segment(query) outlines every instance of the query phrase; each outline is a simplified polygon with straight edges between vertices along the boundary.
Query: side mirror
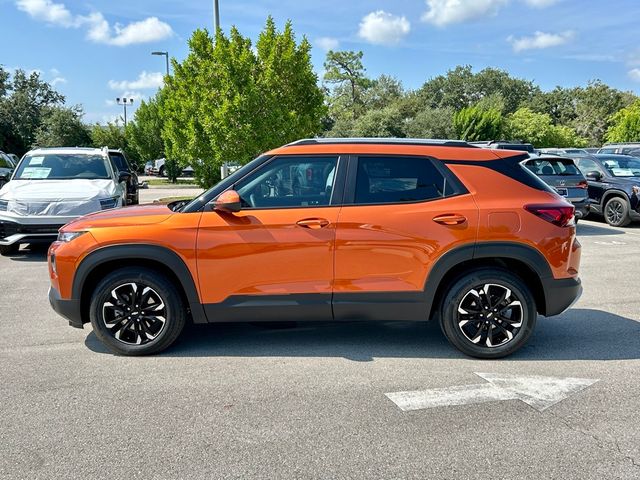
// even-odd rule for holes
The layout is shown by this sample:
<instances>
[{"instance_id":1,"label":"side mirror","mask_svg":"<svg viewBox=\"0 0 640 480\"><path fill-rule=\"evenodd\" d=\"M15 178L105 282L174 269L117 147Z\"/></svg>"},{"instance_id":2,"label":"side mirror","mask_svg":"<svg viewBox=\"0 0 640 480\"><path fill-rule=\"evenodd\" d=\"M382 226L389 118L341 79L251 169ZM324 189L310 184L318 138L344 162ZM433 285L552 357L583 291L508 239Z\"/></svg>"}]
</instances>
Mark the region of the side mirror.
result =
<instances>
[{"instance_id":1,"label":"side mirror","mask_svg":"<svg viewBox=\"0 0 640 480\"><path fill-rule=\"evenodd\" d=\"M120 171L118 177L118 183L122 183L123 182L128 183L131 178L131 174L128 172Z\"/></svg>"},{"instance_id":2,"label":"side mirror","mask_svg":"<svg viewBox=\"0 0 640 480\"><path fill-rule=\"evenodd\" d=\"M599 181L602 179L602 175L600 172L596 171L590 171L585 175L587 179L594 181Z\"/></svg>"},{"instance_id":3,"label":"side mirror","mask_svg":"<svg viewBox=\"0 0 640 480\"><path fill-rule=\"evenodd\" d=\"M213 210L218 211L229 213L237 212L241 210L241 200L239 194L234 190L227 190L218 196L218 197L213 203Z\"/></svg>"}]
</instances>

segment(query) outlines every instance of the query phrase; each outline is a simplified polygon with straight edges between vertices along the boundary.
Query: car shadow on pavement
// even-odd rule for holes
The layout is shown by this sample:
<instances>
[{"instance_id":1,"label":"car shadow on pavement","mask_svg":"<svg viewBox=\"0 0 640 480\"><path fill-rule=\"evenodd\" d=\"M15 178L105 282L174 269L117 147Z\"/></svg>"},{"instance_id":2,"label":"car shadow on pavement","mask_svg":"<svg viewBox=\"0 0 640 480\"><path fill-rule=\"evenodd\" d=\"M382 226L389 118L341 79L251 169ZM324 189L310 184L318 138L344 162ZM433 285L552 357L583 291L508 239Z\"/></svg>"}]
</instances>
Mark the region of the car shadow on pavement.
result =
<instances>
[{"instance_id":1,"label":"car shadow on pavement","mask_svg":"<svg viewBox=\"0 0 640 480\"><path fill-rule=\"evenodd\" d=\"M612 228L590 224L586 224L581 222L577 226L576 233L578 237L585 236L591 236L624 235L625 233L624 231L616 230Z\"/></svg>"},{"instance_id":2,"label":"car shadow on pavement","mask_svg":"<svg viewBox=\"0 0 640 480\"><path fill-rule=\"evenodd\" d=\"M267 324L227 324L189 325L174 346L159 355L166 357L339 357L360 362L371 361L375 358L468 358L449 344L441 333L437 323L391 322L330 322ZM540 317L534 334L525 347L509 357L510 361L563 360L619 360L640 358L640 322L602 311L586 309L574 309L554 318ZM109 353L92 331L87 337L85 343L88 348L98 353Z\"/></svg>"}]
</instances>

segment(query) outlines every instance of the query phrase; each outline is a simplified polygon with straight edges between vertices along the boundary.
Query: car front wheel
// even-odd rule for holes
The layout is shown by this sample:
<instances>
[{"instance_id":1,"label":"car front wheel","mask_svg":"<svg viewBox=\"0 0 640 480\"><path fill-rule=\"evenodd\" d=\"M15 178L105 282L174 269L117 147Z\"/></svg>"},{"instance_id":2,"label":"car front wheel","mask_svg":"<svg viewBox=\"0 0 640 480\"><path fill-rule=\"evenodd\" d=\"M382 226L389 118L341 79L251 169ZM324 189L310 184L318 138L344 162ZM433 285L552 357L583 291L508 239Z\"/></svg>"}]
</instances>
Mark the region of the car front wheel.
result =
<instances>
[{"instance_id":1,"label":"car front wheel","mask_svg":"<svg viewBox=\"0 0 640 480\"><path fill-rule=\"evenodd\" d=\"M501 358L514 352L524 345L533 331L537 317L535 301L529 289L520 278L505 270L497 268L484 268L467 273L452 284L445 296L440 312L440 320L442 329L449 342L469 356L485 359Z\"/></svg>"},{"instance_id":2,"label":"car front wheel","mask_svg":"<svg viewBox=\"0 0 640 480\"><path fill-rule=\"evenodd\" d=\"M92 296L90 306L90 319L96 336L114 353L133 356L157 353L167 348L174 343L183 329L186 319L184 303L174 284L161 273L145 268L122 268L107 275L96 287Z\"/></svg>"}]
</instances>

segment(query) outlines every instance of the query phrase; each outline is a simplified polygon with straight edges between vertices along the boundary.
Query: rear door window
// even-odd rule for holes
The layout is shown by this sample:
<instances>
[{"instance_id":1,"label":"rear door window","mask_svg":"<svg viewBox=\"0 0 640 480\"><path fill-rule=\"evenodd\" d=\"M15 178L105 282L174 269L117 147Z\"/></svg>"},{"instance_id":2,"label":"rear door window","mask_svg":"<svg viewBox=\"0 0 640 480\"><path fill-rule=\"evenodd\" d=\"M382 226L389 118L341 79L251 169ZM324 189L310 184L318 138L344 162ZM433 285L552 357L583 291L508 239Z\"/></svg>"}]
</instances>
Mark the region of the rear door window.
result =
<instances>
[{"instance_id":1,"label":"rear door window","mask_svg":"<svg viewBox=\"0 0 640 480\"><path fill-rule=\"evenodd\" d=\"M544 158L530 160L525 164L527 168L537 175L546 176L552 176L556 175L560 176L581 175L578 169L574 164L573 160L564 158L557 158L550 159Z\"/></svg>"},{"instance_id":2,"label":"rear door window","mask_svg":"<svg viewBox=\"0 0 640 480\"><path fill-rule=\"evenodd\" d=\"M452 186L447 187L447 182L444 175L436 167L430 159L422 157L359 157L356 177L355 192L355 204L375 204L416 202L437 199L454 193Z\"/></svg>"}]
</instances>

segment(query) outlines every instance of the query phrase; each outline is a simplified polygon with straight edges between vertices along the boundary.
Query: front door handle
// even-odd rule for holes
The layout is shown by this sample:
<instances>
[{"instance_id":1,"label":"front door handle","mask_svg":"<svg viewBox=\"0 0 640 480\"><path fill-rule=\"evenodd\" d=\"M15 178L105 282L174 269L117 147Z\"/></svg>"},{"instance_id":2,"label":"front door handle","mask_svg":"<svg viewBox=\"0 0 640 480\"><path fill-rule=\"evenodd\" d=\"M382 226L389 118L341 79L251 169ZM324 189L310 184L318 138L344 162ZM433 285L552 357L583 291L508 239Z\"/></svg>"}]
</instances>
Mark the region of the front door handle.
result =
<instances>
[{"instance_id":1,"label":"front door handle","mask_svg":"<svg viewBox=\"0 0 640 480\"><path fill-rule=\"evenodd\" d=\"M322 218L310 218L306 219L302 219L295 223L302 228L317 229L323 228L329 225L331 223L327 220Z\"/></svg>"},{"instance_id":2,"label":"front door handle","mask_svg":"<svg viewBox=\"0 0 640 480\"><path fill-rule=\"evenodd\" d=\"M445 215L440 215L433 218L433 221L440 224L445 225L453 226L454 225L460 225L466 222L468 220L465 216L457 214L443 214Z\"/></svg>"}]
</instances>

